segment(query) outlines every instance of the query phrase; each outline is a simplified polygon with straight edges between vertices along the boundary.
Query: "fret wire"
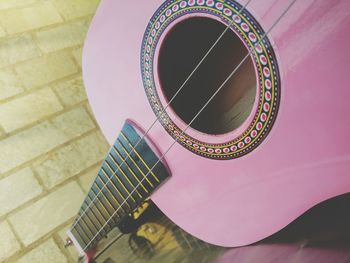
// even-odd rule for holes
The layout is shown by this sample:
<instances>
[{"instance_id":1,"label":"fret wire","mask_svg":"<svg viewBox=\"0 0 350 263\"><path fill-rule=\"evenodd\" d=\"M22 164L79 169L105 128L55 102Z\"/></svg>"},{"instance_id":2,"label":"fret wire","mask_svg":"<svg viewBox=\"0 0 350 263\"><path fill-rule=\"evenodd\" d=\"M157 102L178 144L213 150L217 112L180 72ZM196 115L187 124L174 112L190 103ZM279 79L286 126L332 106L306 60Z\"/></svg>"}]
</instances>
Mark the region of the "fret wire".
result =
<instances>
[{"instance_id":1,"label":"fret wire","mask_svg":"<svg viewBox=\"0 0 350 263\"><path fill-rule=\"evenodd\" d=\"M160 183L160 181L150 168L146 163L144 160L137 151L126 136L124 134L122 130L121 133L121 134L125 140L126 140L129 145L139 158L141 161L147 168L157 182Z\"/></svg>"},{"instance_id":2,"label":"fret wire","mask_svg":"<svg viewBox=\"0 0 350 263\"><path fill-rule=\"evenodd\" d=\"M121 160L126 166L129 171L138 182L140 183L139 179L133 170L130 166L128 162L126 160L128 157L125 160L122 155L119 151L114 145L112 148L113 150L118 156ZM142 173L142 171L131 157L130 158L129 157L139 171ZM146 193L149 193L148 188L147 190L143 184L141 184ZM123 148L125 152L125 150L123 146L120 142L121 141L117 140L119 145L120 144ZM136 187L136 191L138 191L137 189Z\"/></svg>"},{"instance_id":3,"label":"fret wire","mask_svg":"<svg viewBox=\"0 0 350 263\"><path fill-rule=\"evenodd\" d=\"M83 237L82 236L82 235L75 226L75 228L74 226L71 230L72 235L73 234L77 241L80 245L84 245L85 246L87 244ZM77 233L75 234L74 235L74 230Z\"/></svg>"},{"instance_id":4,"label":"fret wire","mask_svg":"<svg viewBox=\"0 0 350 263\"><path fill-rule=\"evenodd\" d=\"M80 223L77 223L77 224L74 229L76 230L76 231L79 235L84 243L88 244L91 240L84 230L81 226ZM82 231L82 233L79 231L77 227L79 227ZM88 241L86 243L86 238L87 238ZM83 237L87 237L85 238Z\"/></svg>"},{"instance_id":5,"label":"fret wire","mask_svg":"<svg viewBox=\"0 0 350 263\"><path fill-rule=\"evenodd\" d=\"M115 174L116 174L115 179L116 177L118 181L123 187L123 188L128 195L133 201L134 199L135 204L137 203L134 197L131 195L129 190L128 189L120 179L117 173L113 169L113 168L109 163L106 157L105 163L107 164L109 170ZM108 155L113 162L116 166L118 170L122 172L125 177L127 176L124 173L124 172L120 166L119 168L116 162L111 154ZM133 187L135 186L130 182L129 184ZM139 192L138 194L140 198L142 198L142 194L141 196ZM127 201L127 198L126 199Z\"/></svg>"},{"instance_id":6,"label":"fret wire","mask_svg":"<svg viewBox=\"0 0 350 263\"><path fill-rule=\"evenodd\" d=\"M77 241L80 246L86 246L87 243L86 242L82 237L81 233L80 233L76 227L75 227L71 229L71 233L72 233L74 237Z\"/></svg>"},{"instance_id":7,"label":"fret wire","mask_svg":"<svg viewBox=\"0 0 350 263\"><path fill-rule=\"evenodd\" d=\"M117 202L119 207L124 210L125 213L124 207L120 206L119 202L115 199L113 195L110 191L106 184L103 182L99 175L97 177L103 185L103 188L98 187L100 190L104 188L108 190L113 198ZM109 205L112 209L114 212L116 209L116 207L115 209L111 202L103 192L101 192L103 197L104 197ZM117 212L117 216L118 215L120 219L121 217Z\"/></svg>"},{"instance_id":8,"label":"fret wire","mask_svg":"<svg viewBox=\"0 0 350 263\"><path fill-rule=\"evenodd\" d=\"M100 209L97 205L96 203L95 205L96 209L100 214L102 218L102 219L106 222L101 225L103 226L107 221L107 220L103 214ZM89 193L87 196L89 197L91 203L92 199L93 200L90 196ZM91 191L94 193L95 193L93 190ZM87 202L86 204L88 205ZM106 211L107 213L107 210Z\"/></svg>"},{"instance_id":9,"label":"fret wire","mask_svg":"<svg viewBox=\"0 0 350 263\"><path fill-rule=\"evenodd\" d=\"M117 176L115 176L115 177L121 185L125 191L126 193L130 195L130 192L125 186L118 176L118 174L116 173L108 162L107 157L104 163L107 165L107 166L110 171ZM134 197L132 195L131 198L136 204L136 201ZM125 201L126 198L120 191L120 195L124 198ZM122 168L117 166L117 169L119 170ZM128 202L126 202L129 207L131 208ZM109 154L108 155L111 159L111 154ZM107 171L106 172L107 174Z\"/></svg>"},{"instance_id":10,"label":"fret wire","mask_svg":"<svg viewBox=\"0 0 350 263\"><path fill-rule=\"evenodd\" d=\"M127 150L120 140L118 138L117 141L126 154L127 156L126 160L127 159L129 158L138 170L142 175L144 179L148 182L151 187L154 188L153 184L151 183L145 174L142 170L137 164L134 159L130 156ZM144 185L140 183L142 187ZM148 191L147 192L148 194Z\"/></svg>"},{"instance_id":11,"label":"fret wire","mask_svg":"<svg viewBox=\"0 0 350 263\"><path fill-rule=\"evenodd\" d=\"M119 206L123 209L126 214L127 212L121 205L117 199L108 187L107 183L105 188L107 189L107 190L111 195L114 200L117 204ZM101 169L104 176L105 177L108 179L109 178L104 169L103 170L103 166ZM103 184L104 182L102 180L102 178L100 178L100 180ZM126 201L125 203L130 207L128 203ZM122 194L121 197L123 197ZM118 192L119 194L119 191Z\"/></svg>"},{"instance_id":12,"label":"fret wire","mask_svg":"<svg viewBox=\"0 0 350 263\"><path fill-rule=\"evenodd\" d=\"M102 227L104 223L101 222L99 218L95 213L92 206L91 208L90 206L90 209L91 213L96 220L101 226ZM92 223L93 221L87 214L87 216ZM87 205L86 200L85 202L84 200L83 205ZM96 206L95 207L97 211L99 211ZM90 196L88 194L89 199L91 200ZM86 209L84 208L82 207L82 209ZM88 212L87 210L86 214ZM103 219L103 216L102 217ZM96 226L95 227L96 229Z\"/></svg>"},{"instance_id":13,"label":"fret wire","mask_svg":"<svg viewBox=\"0 0 350 263\"><path fill-rule=\"evenodd\" d=\"M118 193L123 200L127 199L124 196L116 186L115 184L109 176L109 175L104 169L102 165L101 169L104 175L112 185L113 187ZM130 208L131 208L129 204L129 203L126 202L127 206ZM118 201L118 205L120 205L119 203ZM115 200L117 199L115 198L114 198Z\"/></svg>"},{"instance_id":14,"label":"fret wire","mask_svg":"<svg viewBox=\"0 0 350 263\"><path fill-rule=\"evenodd\" d=\"M96 225L95 223L90 217L88 213L89 211L88 211L84 214L86 214L86 217L93 227L95 229L98 231L99 229ZM91 210L90 208L90 212L94 215L92 212L92 208Z\"/></svg>"},{"instance_id":15,"label":"fret wire","mask_svg":"<svg viewBox=\"0 0 350 263\"><path fill-rule=\"evenodd\" d=\"M138 177L134 174L133 174L135 178L138 182L140 186L144 189L146 193L149 193L148 189L146 189L144 185L141 182ZM133 163L134 163L137 168L143 175L144 177L144 175L133 159L129 155L129 160L130 158ZM115 151L122 160L124 159L122 158L120 153L119 153L118 149L116 149L113 145L112 149L113 147ZM119 140L118 138L117 141L121 147L125 150L123 151L127 152L124 147ZM135 189L137 189L136 186Z\"/></svg>"},{"instance_id":16,"label":"fret wire","mask_svg":"<svg viewBox=\"0 0 350 263\"><path fill-rule=\"evenodd\" d=\"M82 226L84 225L80 225L80 226L86 234L89 239L89 241L93 238L95 234L92 231L88 225L85 220L86 219L82 217L82 223L84 223L85 227ZM90 239L90 234L91 234L92 237L91 237ZM91 232L89 233L87 232Z\"/></svg>"},{"instance_id":17,"label":"fret wire","mask_svg":"<svg viewBox=\"0 0 350 263\"><path fill-rule=\"evenodd\" d=\"M113 155L109 154L110 158L113 162L115 165L126 179L128 182L139 196L142 200L143 196L140 194L139 190L135 189L135 185L131 182L129 178L124 172L122 168L122 167L117 164L117 160L114 159ZM136 201L132 196L129 190L125 189L129 194L130 197L134 199L135 203ZM119 155L119 153L115 150L114 146L112 146L112 150ZM124 186L124 185L122 182L121 184ZM122 157L121 160L123 160ZM118 179L118 176L117 177Z\"/></svg>"},{"instance_id":18,"label":"fret wire","mask_svg":"<svg viewBox=\"0 0 350 263\"><path fill-rule=\"evenodd\" d=\"M100 204L101 206L105 211L107 215L108 218L110 218L106 220L105 218L107 224L108 220L110 220L111 216L104 204L103 204L99 198L96 198ZM96 196L97 196L94 190L93 189L92 187L91 190L95 195ZM97 184L94 185L97 185L97 188L100 189ZM93 200L91 197L89 198L92 200ZM102 217L106 218L104 216ZM112 220L114 221L113 218Z\"/></svg>"}]
</instances>

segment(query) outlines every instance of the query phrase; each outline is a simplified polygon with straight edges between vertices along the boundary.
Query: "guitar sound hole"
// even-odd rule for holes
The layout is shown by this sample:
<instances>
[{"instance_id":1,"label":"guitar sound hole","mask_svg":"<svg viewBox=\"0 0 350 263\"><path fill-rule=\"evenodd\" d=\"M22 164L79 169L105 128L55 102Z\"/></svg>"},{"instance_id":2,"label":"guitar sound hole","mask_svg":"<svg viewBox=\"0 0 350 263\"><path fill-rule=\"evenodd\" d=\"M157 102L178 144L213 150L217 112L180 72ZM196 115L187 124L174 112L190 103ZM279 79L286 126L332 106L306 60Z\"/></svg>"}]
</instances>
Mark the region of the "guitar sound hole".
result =
<instances>
[{"instance_id":1,"label":"guitar sound hole","mask_svg":"<svg viewBox=\"0 0 350 263\"><path fill-rule=\"evenodd\" d=\"M194 17L185 20L175 25L165 37L160 49L158 59L158 72L161 88L167 100L171 99L209 49L226 28L221 22L207 17ZM223 37L170 105L175 113L188 125L197 113L248 53L247 49L240 38L233 31L228 30ZM239 127L248 117L252 110L256 95L256 77L254 65L251 58L248 58L194 122L190 126L198 131L208 134L222 134L227 133Z\"/></svg>"}]
</instances>

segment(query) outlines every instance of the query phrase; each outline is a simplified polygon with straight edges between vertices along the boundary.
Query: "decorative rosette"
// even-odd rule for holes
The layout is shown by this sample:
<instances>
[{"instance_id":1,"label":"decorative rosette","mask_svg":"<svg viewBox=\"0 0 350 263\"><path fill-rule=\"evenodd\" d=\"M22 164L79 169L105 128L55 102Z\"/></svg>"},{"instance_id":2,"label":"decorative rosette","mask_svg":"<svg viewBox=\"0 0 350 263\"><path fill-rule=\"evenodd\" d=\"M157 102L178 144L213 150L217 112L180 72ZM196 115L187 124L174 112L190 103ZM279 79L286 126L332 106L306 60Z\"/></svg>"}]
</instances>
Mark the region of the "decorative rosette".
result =
<instances>
[{"instance_id":1,"label":"decorative rosette","mask_svg":"<svg viewBox=\"0 0 350 263\"><path fill-rule=\"evenodd\" d=\"M242 6L236 2L228 0L168 0L158 9L152 18L146 30L142 44L141 57L141 67L144 86L149 102L154 112L168 133L182 145L191 151L205 157L215 159L231 159L240 157L252 151L264 140L271 129L276 118L281 94L280 89L280 80L277 62L272 46L261 27L251 14L245 9L240 12ZM257 73L258 82L259 100L254 117L248 127L238 136L232 140L222 143L216 144L212 144L195 139L182 131L171 119L165 111L157 93L154 77L153 68L154 56L160 37L171 23L183 16L192 13L201 13L213 16L219 17L222 22L230 26L233 31L237 33L249 48L253 51L252 55Z\"/></svg>"}]
</instances>

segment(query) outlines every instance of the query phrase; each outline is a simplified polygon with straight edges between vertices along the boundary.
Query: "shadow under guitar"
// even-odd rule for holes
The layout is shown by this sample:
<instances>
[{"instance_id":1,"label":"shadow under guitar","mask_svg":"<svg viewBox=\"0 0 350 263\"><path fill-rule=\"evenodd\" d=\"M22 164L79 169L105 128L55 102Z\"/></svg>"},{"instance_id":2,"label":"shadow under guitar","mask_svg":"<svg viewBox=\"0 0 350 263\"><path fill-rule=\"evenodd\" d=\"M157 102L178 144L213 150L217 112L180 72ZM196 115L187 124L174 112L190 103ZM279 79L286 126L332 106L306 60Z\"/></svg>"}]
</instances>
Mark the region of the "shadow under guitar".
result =
<instances>
[{"instance_id":1,"label":"shadow under guitar","mask_svg":"<svg viewBox=\"0 0 350 263\"><path fill-rule=\"evenodd\" d=\"M349 249L350 253L350 194L344 194L346 195L339 196L326 201L314 207L298 218L282 230L259 243L263 243L267 244L274 243L286 244L299 243L304 246L308 246L324 248L340 248Z\"/></svg>"},{"instance_id":2,"label":"shadow under guitar","mask_svg":"<svg viewBox=\"0 0 350 263\"><path fill-rule=\"evenodd\" d=\"M167 218L151 203L137 220L127 222L121 227L121 231L125 233L104 252L98 256L97 262L109 263L138 262L189 262L193 263L211 262L220 263L243 262L326 262L350 262L350 194L346 194L321 203L314 207L279 232L263 240L249 246L229 249L212 246L193 237L182 230L174 224Z\"/></svg>"}]
</instances>

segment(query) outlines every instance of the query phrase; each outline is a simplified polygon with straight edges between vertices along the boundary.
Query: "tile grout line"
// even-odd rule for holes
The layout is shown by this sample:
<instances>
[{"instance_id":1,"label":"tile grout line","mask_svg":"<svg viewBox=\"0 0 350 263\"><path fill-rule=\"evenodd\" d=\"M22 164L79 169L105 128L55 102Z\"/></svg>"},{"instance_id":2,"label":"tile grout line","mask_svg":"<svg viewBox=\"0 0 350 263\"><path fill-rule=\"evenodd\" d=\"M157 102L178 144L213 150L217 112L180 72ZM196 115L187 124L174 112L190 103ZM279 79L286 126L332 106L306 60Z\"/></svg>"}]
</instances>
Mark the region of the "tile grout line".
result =
<instances>
[{"instance_id":1,"label":"tile grout line","mask_svg":"<svg viewBox=\"0 0 350 263\"><path fill-rule=\"evenodd\" d=\"M65 227L71 224L74 220L75 216L74 216L61 223L61 224L50 231L27 246L24 245L23 249L22 249L18 251L14 254L6 259L3 263L18 262L16 261L29 253L47 241L53 238L54 234L60 231Z\"/></svg>"},{"instance_id":2,"label":"tile grout line","mask_svg":"<svg viewBox=\"0 0 350 263\"><path fill-rule=\"evenodd\" d=\"M82 42L78 44L59 49L55 50L51 52L46 52L41 49L38 45L36 40L30 34L30 36L34 43L37 50L39 51L40 55L35 56L30 58L18 61L14 63L11 63L0 66L0 70L4 70L11 67L16 71L16 67L17 67L30 62L38 59L52 56L57 55L60 53L65 53L68 57L71 50L80 48L83 44L83 42ZM23 34L22 35L28 34L27 32ZM12 39L12 37L11 38L6 37L8 38L6 39ZM13 37L13 38L17 38L15 37Z\"/></svg>"},{"instance_id":3,"label":"tile grout line","mask_svg":"<svg viewBox=\"0 0 350 263\"><path fill-rule=\"evenodd\" d=\"M87 111L83 104L87 101L85 99L84 101L68 107L64 107L64 105L61 105L62 109L50 114L43 117L42 118L15 129L8 132L4 129L4 130L8 137L14 136L32 128L45 122L46 121L50 121L53 119L71 111L81 108L85 111ZM48 88L52 90L50 86ZM54 92L55 96L57 95ZM88 116L91 118L89 114ZM95 126L95 122L93 122Z\"/></svg>"},{"instance_id":4,"label":"tile grout line","mask_svg":"<svg viewBox=\"0 0 350 263\"><path fill-rule=\"evenodd\" d=\"M80 69L81 73L82 76L82 66L80 66L79 62L78 62L73 53L75 51L79 49L80 48L82 48L82 46L80 47L78 47L74 49L70 50L70 52L71 50L70 55L76 66ZM82 61L81 62L82 64Z\"/></svg>"},{"instance_id":5,"label":"tile grout line","mask_svg":"<svg viewBox=\"0 0 350 263\"><path fill-rule=\"evenodd\" d=\"M17 57L5 57L4 66L0 66L0 70L10 70L15 74L17 89L15 94L0 100L0 105L22 98L44 89L51 90L62 108L54 112L13 130L8 133L0 124L0 141L11 137L31 129L36 126L46 122L53 124L52 119L76 109L81 109L87 114L86 118L90 120L87 131L81 132L71 138L72 135L67 136L68 140L55 146L44 152L38 151L39 155L28 155L28 157L36 156L29 160L18 164L4 173L0 175L0 180L4 179L21 170L26 168L30 169L37 183L42 189L37 195L11 210L0 216L0 222L3 220L9 224L10 228L20 245L20 249L10 256L5 259L4 263L13 263L23 257L49 240L52 239L55 245L69 262L75 262L74 254L64 248L64 240L60 232L72 223L75 216L63 222L57 221L57 226L52 229L46 228L48 232L42 231L43 235L37 235L37 239L33 238L34 241L25 239L22 241L10 219L14 215L25 209L29 209L35 203L63 188L74 181L85 197L86 193L83 186L89 182L81 180L85 174L89 177L93 175L92 171L98 169L104 159L96 160L97 155L87 163L81 163L82 170L78 169L68 170L67 177L59 177L58 183L52 187L46 186L44 179L35 166L36 162L46 161L45 157L54 154L60 150L85 138L95 133L99 133L100 130L95 118L89 107L86 92L81 94L81 89L84 89L84 82L80 87L80 82L72 82L74 88L60 91L58 84L60 84L83 76L79 59L80 54L76 51L83 47L84 41L67 42L68 44L78 42L78 44L56 49L58 47L66 45L49 46L39 45L38 33L47 31L75 23L83 22L81 30L89 26L94 15L94 12L90 12L78 17L70 18L64 14L66 13L57 7L57 3L53 2L49 5L53 12L58 14L57 19L49 20L54 22L50 24L47 22L40 22L36 24L24 25L20 24L16 27L5 27L0 25L4 32L4 36L0 38L0 41L5 43L6 48L6 42L17 37L28 35L28 40L33 47L33 52L31 49ZM24 82L25 78L21 78L16 68L26 63L30 66L31 61L43 59L54 55L61 56L66 55L68 60L73 60L69 63L70 67L65 72L75 72L63 77L55 78L58 74L43 79L55 79L43 84L32 86L26 86L29 82L36 83L40 83L40 81L34 81ZM16 9L20 10L26 8L39 6L47 1L41 0L37 2L0 10L0 15L9 10ZM66 94L77 94L77 99L69 100L65 103ZM12 31L19 29L24 31L13 33L9 33L8 28ZM28 54L34 54L34 57L22 60L19 59L28 57ZM16 61L17 59L21 60L14 63L7 63L10 61ZM75 35L80 38L82 31ZM48 25L35 27L39 24L46 24ZM84 167L89 163L93 162L94 164ZM27 27L32 29L26 30L22 29ZM28 243L27 247L24 242Z\"/></svg>"},{"instance_id":6,"label":"tile grout line","mask_svg":"<svg viewBox=\"0 0 350 263\"><path fill-rule=\"evenodd\" d=\"M24 243L23 243L14 227L10 221L10 220L5 219L4 221L7 222L11 230L19 243L22 251L23 247L24 249L25 247Z\"/></svg>"},{"instance_id":7,"label":"tile grout line","mask_svg":"<svg viewBox=\"0 0 350 263\"><path fill-rule=\"evenodd\" d=\"M13 33L9 33L8 30L6 30L6 27L2 26L5 29L8 34L10 36L23 33L29 33L36 30L40 28L45 28L43 27L50 26L60 24L62 23L63 24L67 22L64 20L56 6L53 3L52 5L58 14L61 21L60 22L56 22L49 25L46 25L37 27L27 30L25 30ZM33 9L43 4L44 3L50 3L47 1L39 1L37 2L23 6L21 6L0 10L0 17L1 15L1 14L5 14L6 12L10 12L14 10L21 10L29 8L33 8Z\"/></svg>"},{"instance_id":8,"label":"tile grout line","mask_svg":"<svg viewBox=\"0 0 350 263\"><path fill-rule=\"evenodd\" d=\"M28 166L29 168L29 170L30 168L32 172L34 176L34 177L38 182L39 184L42 188L42 193L47 193L45 192L49 193L50 189L48 189L44 183L44 182L37 172L33 165L33 163L32 163Z\"/></svg>"},{"instance_id":9,"label":"tile grout line","mask_svg":"<svg viewBox=\"0 0 350 263\"><path fill-rule=\"evenodd\" d=\"M45 2L45 0L39 0L39 2L35 3L26 4L18 6L14 6L2 9L0 9L0 15L1 13L1 12L5 12L9 10L19 9L31 7L36 5L41 2Z\"/></svg>"},{"instance_id":10,"label":"tile grout line","mask_svg":"<svg viewBox=\"0 0 350 263\"><path fill-rule=\"evenodd\" d=\"M68 25L72 23L75 23L81 21L85 21L83 20L89 21L89 25L91 21L94 15L95 14L89 14L80 17L74 18L70 20L66 21L63 21L56 23L40 27L31 29L26 31L23 31L15 33L9 33L4 26L3 26L0 21L0 26L5 30L6 34L7 35L3 37L5 38L15 38L21 35L25 34L40 33L40 32L56 28L64 25ZM2 12L3 11L0 11L0 16Z\"/></svg>"},{"instance_id":11,"label":"tile grout line","mask_svg":"<svg viewBox=\"0 0 350 263\"><path fill-rule=\"evenodd\" d=\"M95 117L91 111L89 110L88 105L88 101L87 99L83 105L84 109L85 109L89 116L92 120L95 126L99 129L100 129L100 128L95 118Z\"/></svg>"},{"instance_id":12,"label":"tile grout line","mask_svg":"<svg viewBox=\"0 0 350 263\"><path fill-rule=\"evenodd\" d=\"M38 91L45 88L50 86L51 87L55 86L63 82L67 81L72 80L77 77L81 76L81 72L79 71L75 73L74 73L47 83L28 89L23 87L23 91L10 97L0 100L0 105L7 103L11 101L25 96L31 94L36 91ZM15 72L16 74L17 76L17 72Z\"/></svg>"},{"instance_id":13,"label":"tile grout line","mask_svg":"<svg viewBox=\"0 0 350 263\"><path fill-rule=\"evenodd\" d=\"M33 163L39 160L45 156L49 153L50 153L66 146L70 144L74 141L76 141L86 137L91 134L97 131L101 131L96 127L95 127L87 131L76 137L69 140L68 141L56 146L49 151L42 154L15 167L7 171L0 175L0 180L5 178L9 176L13 173L14 173L23 169L32 163Z\"/></svg>"}]
</instances>

